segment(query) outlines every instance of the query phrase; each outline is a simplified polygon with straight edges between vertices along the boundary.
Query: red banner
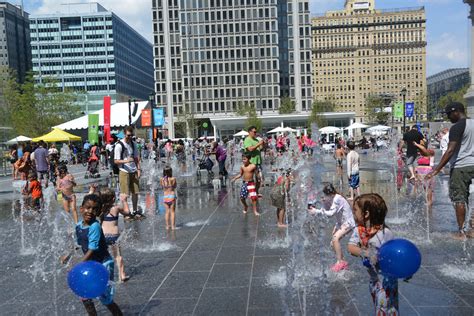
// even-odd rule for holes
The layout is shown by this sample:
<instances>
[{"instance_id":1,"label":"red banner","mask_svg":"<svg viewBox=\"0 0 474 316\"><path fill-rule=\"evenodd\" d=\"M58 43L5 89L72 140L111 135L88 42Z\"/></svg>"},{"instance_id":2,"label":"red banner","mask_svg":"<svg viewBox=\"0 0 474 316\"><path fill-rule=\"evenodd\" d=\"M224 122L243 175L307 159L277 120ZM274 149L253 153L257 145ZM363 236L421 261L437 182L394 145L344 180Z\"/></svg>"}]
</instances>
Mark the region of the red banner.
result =
<instances>
[{"instance_id":1,"label":"red banner","mask_svg":"<svg viewBox=\"0 0 474 316\"><path fill-rule=\"evenodd\" d=\"M141 123L142 127L150 127L151 125L151 110L147 109L143 109L141 115Z\"/></svg>"},{"instance_id":2,"label":"red banner","mask_svg":"<svg viewBox=\"0 0 474 316\"><path fill-rule=\"evenodd\" d=\"M109 96L104 96L103 102L104 106L103 112L104 114L104 139L107 144L111 139L111 97Z\"/></svg>"}]
</instances>

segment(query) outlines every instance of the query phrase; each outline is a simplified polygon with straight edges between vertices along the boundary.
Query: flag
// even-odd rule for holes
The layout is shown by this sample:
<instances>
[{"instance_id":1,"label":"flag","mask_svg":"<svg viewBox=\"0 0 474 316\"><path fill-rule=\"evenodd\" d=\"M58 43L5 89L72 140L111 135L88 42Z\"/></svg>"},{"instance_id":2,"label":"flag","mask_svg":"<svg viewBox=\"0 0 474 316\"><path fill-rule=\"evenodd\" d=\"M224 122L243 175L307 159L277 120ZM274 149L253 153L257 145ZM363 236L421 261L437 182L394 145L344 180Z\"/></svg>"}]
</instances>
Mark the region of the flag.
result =
<instances>
[{"instance_id":1,"label":"flag","mask_svg":"<svg viewBox=\"0 0 474 316\"><path fill-rule=\"evenodd\" d=\"M103 101L104 124L104 136L105 142L109 142L111 138L110 136L111 128L110 124L111 120L111 97L109 96L104 96Z\"/></svg>"},{"instance_id":2,"label":"flag","mask_svg":"<svg viewBox=\"0 0 474 316\"><path fill-rule=\"evenodd\" d=\"M413 117L414 113L414 109L415 105L414 102L407 102L406 105L406 109L405 113L406 117L410 118Z\"/></svg>"},{"instance_id":3,"label":"flag","mask_svg":"<svg viewBox=\"0 0 474 316\"><path fill-rule=\"evenodd\" d=\"M147 109L143 109L145 110L142 110L141 119L141 123L142 127L150 127L151 125L151 110Z\"/></svg>"},{"instance_id":4,"label":"flag","mask_svg":"<svg viewBox=\"0 0 474 316\"><path fill-rule=\"evenodd\" d=\"M401 102L397 102L399 103L395 103L394 108L394 117L397 118L402 118L403 116L403 103Z\"/></svg>"},{"instance_id":5,"label":"flag","mask_svg":"<svg viewBox=\"0 0 474 316\"><path fill-rule=\"evenodd\" d=\"M99 114L89 114L88 117L88 139L90 144L98 144L99 134Z\"/></svg>"},{"instance_id":6,"label":"flag","mask_svg":"<svg viewBox=\"0 0 474 316\"><path fill-rule=\"evenodd\" d=\"M157 126L163 126L165 122L164 117L164 108L155 108L157 109L153 109L153 113L154 125Z\"/></svg>"}]
</instances>

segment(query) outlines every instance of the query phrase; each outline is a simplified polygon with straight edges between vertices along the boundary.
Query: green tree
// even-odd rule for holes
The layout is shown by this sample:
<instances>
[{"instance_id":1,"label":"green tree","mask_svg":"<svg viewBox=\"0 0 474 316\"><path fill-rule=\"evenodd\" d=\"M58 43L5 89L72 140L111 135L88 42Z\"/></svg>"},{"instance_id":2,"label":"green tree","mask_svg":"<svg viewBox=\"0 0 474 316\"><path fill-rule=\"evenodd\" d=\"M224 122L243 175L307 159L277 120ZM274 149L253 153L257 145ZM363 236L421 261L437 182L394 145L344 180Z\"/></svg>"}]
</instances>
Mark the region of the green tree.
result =
<instances>
[{"instance_id":1,"label":"green tree","mask_svg":"<svg viewBox=\"0 0 474 316\"><path fill-rule=\"evenodd\" d=\"M175 123L175 132L177 137L189 137L193 138L196 137L196 130L200 123L200 120L196 119L194 114L191 108L188 104L184 104L184 105L181 111L178 111L177 117L177 121Z\"/></svg>"},{"instance_id":2,"label":"green tree","mask_svg":"<svg viewBox=\"0 0 474 316\"><path fill-rule=\"evenodd\" d=\"M366 99L367 116L370 122L385 125L388 121L391 115L389 112L385 112L384 109L386 106L384 98L379 95L369 95Z\"/></svg>"},{"instance_id":3,"label":"green tree","mask_svg":"<svg viewBox=\"0 0 474 316\"><path fill-rule=\"evenodd\" d=\"M423 119L427 119L428 110L429 98L428 93L427 95L426 91L423 91L417 95L414 101L415 105L415 117L417 121L421 121Z\"/></svg>"},{"instance_id":4,"label":"green tree","mask_svg":"<svg viewBox=\"0 0 474 316\"><path fill-rule=\"evenodd\" d=\"M296 102L292 100L287 96L286 96L282 98L281 97L279 109L278 107L279 114L290 114L296 111Z\"/></svg>"},{"instance_id":5,"label":"green tree","mask_svg":"<svg viewBox=\"0 0 474 316\"><path fill-rule=\"evenodd\" d=\"M42 83L36 83L32 73L29 73L25 79L25 82L20 84L16 80L15 76L11 74L5 83L4 89L5 107L5 112L6 118L16 133L31 136L38 136L50 131L51 127L75 118L80 114L80 106L79 102L83 99L81 92L75 92L71 90L62 91L58 86L58 81L50 77L44 77Z\"/></svg>"},{"instance_id":6,"label":"green tree","mask_svg":"<svg viewBox=\"0 0 474 316\"><path fill-rule=\"evenodd\" d=\"M467 106L467 103L464 97L464 96L467 92L469 85L466 85L460 89L449 93L444 96L441 97L438 101L438 107L442 112L444 109L449 103L454 102L459 102L463 104L465 106Z\"/></svg>"},{"instance_id":7,"label":"green tree","mask_svg":"<svg viewBox=\"0 0 474 316\"><path fill-rule=\"evenodd\" d=\"M316 123L320 129L321 128L324 127L328 125L328 123L326 119L323 115L323 113L328 112L333 112L337 105L332 98L328 98L328 99L321 101L322 100L317 100L313 101L311 112L311 113L308 124L310 127L311 123Z\"/></svg>"},{"instance_id":8,"label":"green tree","mask_svg":"<svg viewBox=\"0 0 474 316\"><path fill-rule=\"evenodd\" d=\"M246 130L251 126L255 126L257 130L257 131L261 132L262 130L262 120L258 117L256 109L254 103L240 103L237 108L236 113L241 116L246 116L247 118L244 129Z\"/></svg>"}]
</instances>

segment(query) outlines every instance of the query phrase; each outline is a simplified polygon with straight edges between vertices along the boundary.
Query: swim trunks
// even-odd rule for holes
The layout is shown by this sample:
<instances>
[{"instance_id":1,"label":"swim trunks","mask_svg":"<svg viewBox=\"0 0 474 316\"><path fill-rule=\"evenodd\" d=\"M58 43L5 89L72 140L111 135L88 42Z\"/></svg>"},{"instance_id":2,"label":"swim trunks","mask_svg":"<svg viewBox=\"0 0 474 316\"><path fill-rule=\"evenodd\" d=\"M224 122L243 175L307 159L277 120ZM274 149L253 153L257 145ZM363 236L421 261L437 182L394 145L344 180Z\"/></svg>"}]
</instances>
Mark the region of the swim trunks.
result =
<instances>
[{"instance_id":1,"label":"swim trunks","mask_svg":"<svg viewBox=\"0 0 474 316\"><path fill-rule=\"evenodd\" d=\"M258 198L257 194L256 189L255 183L250 181L248 182L243 181L242 183L240 196L242 199L246 199L248 197L252 200L257 200Z\"/></svg>"}]
</instances>

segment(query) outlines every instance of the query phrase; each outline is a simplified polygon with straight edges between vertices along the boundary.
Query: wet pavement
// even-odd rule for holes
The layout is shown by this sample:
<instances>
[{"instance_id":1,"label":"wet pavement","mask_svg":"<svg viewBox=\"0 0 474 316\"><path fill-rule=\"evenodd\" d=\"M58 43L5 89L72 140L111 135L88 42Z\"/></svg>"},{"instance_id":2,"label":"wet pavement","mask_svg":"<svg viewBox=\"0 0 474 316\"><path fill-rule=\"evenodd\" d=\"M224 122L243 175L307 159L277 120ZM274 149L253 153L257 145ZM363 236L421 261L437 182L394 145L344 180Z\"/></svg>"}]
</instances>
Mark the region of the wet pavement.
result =
<instances>
[{"instance_id":1,"label":"wet pavement","mask_svg":"<svg viewBox=\"0 0 474 316\"><path fill-rule=\"evenodd\" d=\"M270 187L263 188L264 197L259 206L263 216L258 218L251 214L243 215L239 201L239 184L215 190L207 181L198 182L195 177L178 178L179 185L177 213L178 231L166 231L162 213L156 211L156 198L145 193L140 196L140 203L147 215L146 219L129 223L119 222L123 229L121 242L126 271L132 277L128 282L117 284L115 300L127 315L372 315L373 307L368 288L368 275L359 260L346 254L351 270L338 276L328 272L325 278L315 277L312 285L302 291L289 292L285 272L294 254L289 230L277 228L275 212L268 199ZM448 234L456 228L454 213L447 197L447 176L440 176L436 181L433 210L427 212L423 205L423 191L403 187L398 195L393 179L384 175L391 173L389 162L383 163L387 153L361 155L362 171L367 173L365 178L370 179L377 168L375 180L365 181L362 175L362 192L381 192L390 207L388 223L396 235L412 240L420 249L423 259L421 268L411 281L400 283L400 310L402 315L474 315L474 272L472 239L465 243L451 239ZM11 196L2 197L2 210L0 214L0 237L2 241L0 260L0 310L2 315L83 315L84 311L81 303L66 286L67 267L60 266L52 257L62 253L59 248L67 245L67 236L72 227L70 219L65 219L57 234L37 232L38 222L30 219L22 229L17 213L11 210ZM332 219L323 229L327 232L319 253L330 264L335 258L329 247ZM332 157L328 155L324 159L328 172L322 178L338 184ZM42 265L37 263L46 257L33 249L22 250L38 243L54 249ZM308 246L307 258L317 256ZM58 247L53 237L64 237ZM109 314L98 304L99 314ZM321 268L308 264L309 271ZM343 179L343 189L347 181Z\"/></svg>"}]
</instances>

